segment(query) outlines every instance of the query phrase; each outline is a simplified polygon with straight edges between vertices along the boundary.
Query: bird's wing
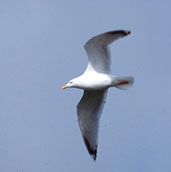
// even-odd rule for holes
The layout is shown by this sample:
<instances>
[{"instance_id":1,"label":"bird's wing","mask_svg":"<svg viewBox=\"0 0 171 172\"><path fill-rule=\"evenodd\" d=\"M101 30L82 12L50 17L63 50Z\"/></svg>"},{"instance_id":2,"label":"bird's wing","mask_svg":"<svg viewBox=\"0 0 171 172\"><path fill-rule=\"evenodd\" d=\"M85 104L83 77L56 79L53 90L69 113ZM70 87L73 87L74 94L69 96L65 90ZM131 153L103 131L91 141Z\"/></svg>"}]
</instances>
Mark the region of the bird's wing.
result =
<instances>
[{"instance_id":1,"label":"bird's wing","mask_svg":"<svg viewBox=\"0 0 171 172\"><path fill-rule=\"evenodd\" d=\"M96 72L108 74L111 73L111 65L110 50L108 46L110 44L114 41L131 33L130 32L130 31L121 30L117 30L115 31L107 32L96 36L87 41L84 47L87 53L89 61L87 68L85 72L92 71L96 71Z\"/></svg>"},{"instance_id":2,"label":"bird's wing","mask_svg":"<svg viewBox=\"0 0 171 172\"><path fill-rule=\"evenodd\" d=\"M105 101L107 93L107 89L103 89L103 90L92 91L84 90L84 93L80 101L77 106L77 111L79 126L81 130L82 135L86 146L90 155L92 156L95 161L97 152L98 136L98 132L99 122L101 114Z\"/></svg>"}]
</instances>

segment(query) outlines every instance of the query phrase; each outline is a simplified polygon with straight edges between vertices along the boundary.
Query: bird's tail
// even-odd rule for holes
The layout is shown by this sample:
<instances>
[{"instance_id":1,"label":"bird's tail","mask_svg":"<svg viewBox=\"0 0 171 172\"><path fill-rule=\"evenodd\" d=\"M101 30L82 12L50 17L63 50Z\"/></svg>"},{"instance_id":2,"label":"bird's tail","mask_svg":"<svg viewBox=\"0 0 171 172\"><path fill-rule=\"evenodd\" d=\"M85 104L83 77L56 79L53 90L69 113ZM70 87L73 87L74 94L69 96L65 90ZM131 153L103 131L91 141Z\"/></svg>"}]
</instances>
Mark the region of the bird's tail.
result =
<instances>
[{"instance_id":1,"label":"bird's tail","mask_svg":"<svg viewBox=\"0 0 171 172\"><path fill-rule=\"evenodd\" d=\"M115 87L123 90L130 90L128 89L132 88L134 81L134 77L118 77L116 78L117 82L115 85Z\"/></svg>"}]
</instances>

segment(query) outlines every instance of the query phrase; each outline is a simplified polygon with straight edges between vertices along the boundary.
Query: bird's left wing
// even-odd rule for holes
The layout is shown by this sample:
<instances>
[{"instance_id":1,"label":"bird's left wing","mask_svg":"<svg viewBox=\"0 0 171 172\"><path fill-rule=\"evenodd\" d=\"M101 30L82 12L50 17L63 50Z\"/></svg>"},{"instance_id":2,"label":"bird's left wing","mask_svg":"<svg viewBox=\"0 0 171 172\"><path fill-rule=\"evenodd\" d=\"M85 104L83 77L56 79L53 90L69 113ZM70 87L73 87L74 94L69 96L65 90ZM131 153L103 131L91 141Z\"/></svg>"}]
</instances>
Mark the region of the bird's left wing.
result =
<instances>
[{"instance_id":1,"label":"bird's left wing","mask_svg":"<svg viewBox=\"0 0 171 172\"><path fill-rule=\"evenodd\" d=\"M86 146L90 155L92 156L95 161L96 159L97 153L98 135L98 130L100 117L102 112L106 97L107 93L107 89L102 89L104 90L100 90L92 91L84 90L84 92L83 96L77 106L77 111L79 126L81 130L82 135Z\"/></svg>"},{"instance_id":2,"label":"bird's left wing","mask_svg":"<svg viewBox=\"0 0 171 172\"><path fill-rule=\"evenodd\" d=\"M111 73L111 63L110 50L108 46L113 42L117 40L130 34L130 31L122 30L114 30L116 31L112 31L101 34L94 37L87 41L84 47L87 53L89 61L88 64L87 68L85 72L94 71L107 74Z\"/></svg>"}]
</instances>

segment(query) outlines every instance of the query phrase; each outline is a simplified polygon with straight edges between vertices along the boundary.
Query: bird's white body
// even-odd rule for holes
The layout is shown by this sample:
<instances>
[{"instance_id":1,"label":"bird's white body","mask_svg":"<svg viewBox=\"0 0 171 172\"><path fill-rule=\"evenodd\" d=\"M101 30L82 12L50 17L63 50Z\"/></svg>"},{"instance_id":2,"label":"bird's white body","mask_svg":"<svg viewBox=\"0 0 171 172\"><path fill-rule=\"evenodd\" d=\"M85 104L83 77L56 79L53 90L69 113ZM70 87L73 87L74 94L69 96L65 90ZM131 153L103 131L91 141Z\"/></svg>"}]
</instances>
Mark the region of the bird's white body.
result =
<instances>
[{"instance_id":1,"label":"bird's white body","mask_svg":"<svg viewBox=\"0 0 171 172\"><path fill-rule=\"evenodd\" d=\"M92 90L104 89L106 88L113 87L115 82L117 83L117 80L115 80L115 77L111 75L107 75L102 73L92 72L85 72L87 73L82 73L84 74L74 79L77 83L78 84L74 87L76 88Z\"/></svg>"},{"instance_id":2,"label":"bird's white body","mask_svg":"<svg viewBox=\"0 0 171 172\"><path fill-rule=\"evenodd\" d=\"M111 74L111 64L110 51L108 45L114 41L131 33L129 31L119 30L117 31L113 31L98 35L88 40L84 47L87 53L89 61L87 68L84 73L80 76L69 81L62 89L69 88L77 88L85 90L83 96L77 106L77 110L78 120L84 142L90 154L95 161L97 154L98 134L99 122L103 107L106 99L107 91L109 87L116 87L120 89L128 89L132 86L134 81L133 77L116 77Z\"/></svg>"}]
</instances>

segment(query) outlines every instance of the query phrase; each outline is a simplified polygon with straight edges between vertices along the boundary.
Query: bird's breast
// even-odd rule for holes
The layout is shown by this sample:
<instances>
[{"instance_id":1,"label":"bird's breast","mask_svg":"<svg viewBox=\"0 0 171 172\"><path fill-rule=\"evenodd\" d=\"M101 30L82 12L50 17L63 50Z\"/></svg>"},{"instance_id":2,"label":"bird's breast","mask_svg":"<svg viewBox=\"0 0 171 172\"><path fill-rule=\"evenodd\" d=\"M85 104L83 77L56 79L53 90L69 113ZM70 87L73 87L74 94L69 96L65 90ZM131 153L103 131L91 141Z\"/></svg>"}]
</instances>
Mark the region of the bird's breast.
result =
<instances>
[{"instance_id":1,"label":"bird's breast","mask_svg":"<svg viewBox=\"0 0 171 172\"><path fill-rule=\"evenodd\" d=\"M108 75L104 74L97 74L91 73L82 77L82 82L83 82L82 84L84 88L82 89L104 89L110 87L111 83L111 79Z\"/></svg>"}]
</instances>

